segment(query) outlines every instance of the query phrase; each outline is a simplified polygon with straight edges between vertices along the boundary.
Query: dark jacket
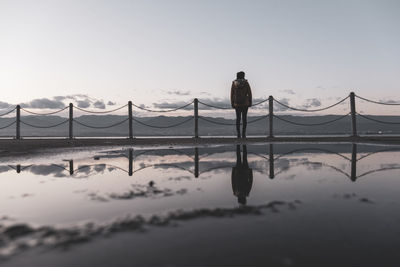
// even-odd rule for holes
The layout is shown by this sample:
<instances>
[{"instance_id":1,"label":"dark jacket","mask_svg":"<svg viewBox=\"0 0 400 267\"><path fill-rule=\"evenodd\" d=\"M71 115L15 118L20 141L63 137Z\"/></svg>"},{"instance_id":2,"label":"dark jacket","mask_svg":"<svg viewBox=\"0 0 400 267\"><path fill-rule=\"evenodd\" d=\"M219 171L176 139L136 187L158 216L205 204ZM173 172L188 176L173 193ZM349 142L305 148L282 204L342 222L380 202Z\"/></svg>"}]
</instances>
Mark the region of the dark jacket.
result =
<instances>
[{"instance_id":1,"label":"dark jacket","mask_svg":"<svg viewBox=\"0 0 400 267\"><path fill-rule=\"evenodd\" d=\"M252 104L252 95L250 86L247 80L245 79L237 79L232 82L231 91L231 105L233 108L244 107L250 107Z\"/></svg>"}]
</instances>

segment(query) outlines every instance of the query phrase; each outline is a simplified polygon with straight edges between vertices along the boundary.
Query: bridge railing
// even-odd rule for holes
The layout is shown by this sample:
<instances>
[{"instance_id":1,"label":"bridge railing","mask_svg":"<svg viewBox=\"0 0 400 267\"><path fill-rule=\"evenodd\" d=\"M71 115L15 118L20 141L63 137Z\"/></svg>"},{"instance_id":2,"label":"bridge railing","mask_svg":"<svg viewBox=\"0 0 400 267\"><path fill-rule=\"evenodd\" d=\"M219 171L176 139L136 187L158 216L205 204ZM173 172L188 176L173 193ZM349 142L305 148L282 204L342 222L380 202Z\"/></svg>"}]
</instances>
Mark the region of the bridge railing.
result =
<instances>
[{"instance_id":1,"label":"bridge railing","mask_svg":"<svg viewBox=\"0 0 400 267\"><path fill-rule=\"evenodd\" d=\"M0 125L0 130L8 128L15 124L15 139L21 139L21 124L32 128L45 129L54 128L68 123L68 139L74 139L74 124L93 129L105 129L114 127L128 122L128 138L132 139L134 136L133 122L150 128L163 129L176 127L194 120L194 125L193 134L195 138L199 138L199 119L208 123L226 126L233 126L237 123L229 123L209 117L206 117L199 114L199 105L214 109L227 110L233 108L226 106L220 106L213 104L204 102L195 98L194 100L181 106L168 109L151 109L144 106L135 104L130 101L125 105L111 110L99 111L95 111L86 109L76 106L71 103L69 105L52 112L44 113L39 113L25 108L18 105L14 108L4 113L0 114L0 118L6 116L15 111L15 119L4 125ZM374 104L396 106L400 105L400 103L375 101L356 95L353 91L348 96L326 107L311 109L307 109L291 106L271 96L252 105L254 107L268 102L268 113L247 122L249 124L262 120L267 119L266 127L268 127L268 138L274 138L274 119L282 121L286 123L298 126L318 126L330 124L350 116L352 133L351 136L358 136L357 127L357 116L378 123L395 125L400 124L400 122L387 121L383 121L371 115L364 115L356 111L356 98ZM313 123L307 123L291 120L281 115L274 114L274 103L279 106L278 110L290 110L296 112L305 112L307 113L325 111L344 103L349 100L350 111L346 114L340 115L330 120ZM133 115L133 108L144 112L159 113L168 113L183 110L190 111L193 104L193 115L176 123L165 125L158 125L150 124ZM123 119L109 125L93 125L82 121L74 117L74 109L84 113L93 114L108 114L125 109L127 107L127 116ZM21 111L31 115L42 116L54 115L67 110L68 110L68 118L49 125L40 125L21 119Z\"/></svg>"}]
</instances>

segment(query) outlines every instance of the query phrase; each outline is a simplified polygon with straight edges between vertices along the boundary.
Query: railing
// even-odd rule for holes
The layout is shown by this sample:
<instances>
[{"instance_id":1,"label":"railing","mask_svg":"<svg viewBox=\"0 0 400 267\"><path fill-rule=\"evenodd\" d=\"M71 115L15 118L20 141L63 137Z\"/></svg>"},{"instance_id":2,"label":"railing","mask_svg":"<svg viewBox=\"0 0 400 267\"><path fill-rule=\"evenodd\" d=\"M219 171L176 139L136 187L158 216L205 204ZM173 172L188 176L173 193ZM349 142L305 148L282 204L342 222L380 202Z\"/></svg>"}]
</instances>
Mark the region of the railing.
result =
<instances>
[{"instance_id":1,"label":"railing","mask_svg":"<svg viewBox=\"0 0 400 267\"><path fill-rule=\"evenodd\" d=\"M38 113L22 107L18 105L14 108L0 115L0 117L6 116L15 111L16 115L15 119L6 125L0 126L0 130L8 128L15 124L16 128L15 139L21 139L21 124L34 128L45 129L58 127L68 123L68 139L74 139L74 124L93 129L105 129L114 127L122 124L128 122L128 136L131 140L134 136L133 122L147 127L161 129L176 127L194 120L194 137L199 139L199 119L208 123L227 126L236 125L236 123L229 123L223 122L207 117L199 115L199 104L209 108L227 110L233 108L226 106L219 106L203 102L195 98L194 100L179 107L168 109L152 109L139 105L135 104L130 101L125 105L112 110L102 111L94 111L85 109L75 106L71 103L67 106L56 111L45 113ZM318 126L330 124L350 116L352 133L351 136L358 136L357 127L357 116L378 123L396 125L400 122L383 121L372 117L368 115L361 114L356 111L356 98L375 104L392 106L396 105L400 105L400 103L374 101L357 95L353 91L348 96L331 105L322 108L310 109L306 109L290 106L276 99L272 96L252 105L253 107L268 102L268 114L266 114L247 122L249 124L268 118L268 138L274 138L274 118L289 124L300 126ZM328 110L343 103L349 99L350 101L350 112L330 120L313 123L305 123L293 121L283 117L284 116L274 114L274 103L280 106L280 110L289 110L301 112L316 112ZM154 125L144 122L137 118L133 117L133 107L142 111L156 113L167 113L182 110L189 110L193 103L193 115L176 123L168 125ZM107 114L127 108L127 117L121 121L108 125L91 125L74 118L74 108L82 112L92 114ZM39 125L27 122L21 119L21 111L25 112L32 115L43 116L54 115L68 109L70 116L66 119L50 125Z\"/></svg>"}]
</instances>

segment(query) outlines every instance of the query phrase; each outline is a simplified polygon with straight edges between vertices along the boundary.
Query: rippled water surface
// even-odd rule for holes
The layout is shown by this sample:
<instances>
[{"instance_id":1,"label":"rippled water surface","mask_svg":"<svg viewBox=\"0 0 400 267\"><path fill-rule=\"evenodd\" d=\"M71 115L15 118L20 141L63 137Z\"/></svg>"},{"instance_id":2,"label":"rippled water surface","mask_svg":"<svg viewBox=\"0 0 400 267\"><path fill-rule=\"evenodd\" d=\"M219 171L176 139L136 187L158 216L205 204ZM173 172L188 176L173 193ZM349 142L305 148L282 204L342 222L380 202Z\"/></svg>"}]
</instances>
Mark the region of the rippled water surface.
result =
<instances>
[{"instance_id":1,"label":"rippled water surface","mask_svg":"<svg viewBox=\"0 0 400 267\"><path fill-rule=\"evenodd\" d=\"M0 158L0 264L12 266L64 266L75 264L82 266L100 265L134 266L265 266L269 264L276 266L346 266L367 265L398 266L396 248L400 243L400 188L400 150L396 147L348 144L264 144L243 146L178 147L150 148L142 147L62 150Z\"/></svg>"}]
</instances>

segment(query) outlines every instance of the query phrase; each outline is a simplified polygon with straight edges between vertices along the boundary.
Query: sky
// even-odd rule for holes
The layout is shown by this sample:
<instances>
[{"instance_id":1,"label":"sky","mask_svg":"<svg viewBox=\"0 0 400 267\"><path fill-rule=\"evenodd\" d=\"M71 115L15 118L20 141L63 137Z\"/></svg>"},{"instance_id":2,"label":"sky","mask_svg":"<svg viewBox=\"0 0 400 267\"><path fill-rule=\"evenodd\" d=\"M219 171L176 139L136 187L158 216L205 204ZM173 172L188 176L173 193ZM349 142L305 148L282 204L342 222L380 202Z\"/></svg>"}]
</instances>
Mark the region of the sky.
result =
<instances>
[{"instance_id":1,"label":"sky","mask_svg":"<svg viewBox=\"0 0 400 267\"><path fill-rule=\"evenodd\" d=\"M71 101L84 108L109 109L125 104L128 100L154 108L170 107L190 101L195 97L211 103L229 104L229 95L231 83L238 71L245 71L256 100L264 99L271 95L295 107L317 107L329 105L346 96L352 91L361 96L382 101L400 101L400 0L337 0L333 1L281 0L272 1L200 0L149 0L141 1L63 0L0 0L0 108L6 110L10 105L21 104L31 108L57 108ZM378 114L398 113L400 108L370 105L366 105L361 112Z\"/></svg>"}]
</instances>

